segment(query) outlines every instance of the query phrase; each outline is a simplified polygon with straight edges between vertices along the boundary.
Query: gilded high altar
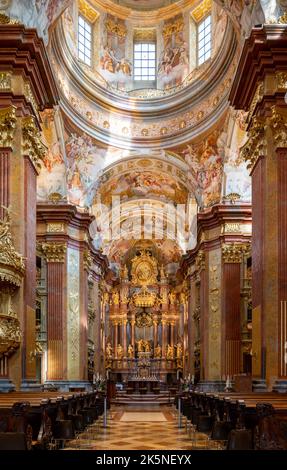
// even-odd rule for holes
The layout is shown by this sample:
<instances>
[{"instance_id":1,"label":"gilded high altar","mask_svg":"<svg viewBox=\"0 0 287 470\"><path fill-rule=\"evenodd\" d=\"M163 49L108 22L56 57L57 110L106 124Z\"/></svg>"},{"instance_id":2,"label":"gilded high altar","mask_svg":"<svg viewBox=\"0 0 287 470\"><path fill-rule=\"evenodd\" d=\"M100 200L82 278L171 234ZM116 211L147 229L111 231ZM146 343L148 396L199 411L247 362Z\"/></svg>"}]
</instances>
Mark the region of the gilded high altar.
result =
<instances>
[{"instance_id":1,"label":"gilded high altar","mask_svg":"<svg viewBox=\"0 0 287 470\"><path fill-rule=\"evenodd\" d=\"M122 373L125 378L136 365L137 360L146 354L156 366L158 374L163 380L167 373L175 373L183 368L183 348L181 341L180 319L183 309L182 305L184 300L179 289L175 290L170 284L163 266L159 268L157 259L150 250L140 249L128 264L122 267L119 277L119 283L110 291L109 300L110 341L106 348L106 368L115 373ZM113 345L111 358L111 342Z\"/></svg>"}]
</instances>

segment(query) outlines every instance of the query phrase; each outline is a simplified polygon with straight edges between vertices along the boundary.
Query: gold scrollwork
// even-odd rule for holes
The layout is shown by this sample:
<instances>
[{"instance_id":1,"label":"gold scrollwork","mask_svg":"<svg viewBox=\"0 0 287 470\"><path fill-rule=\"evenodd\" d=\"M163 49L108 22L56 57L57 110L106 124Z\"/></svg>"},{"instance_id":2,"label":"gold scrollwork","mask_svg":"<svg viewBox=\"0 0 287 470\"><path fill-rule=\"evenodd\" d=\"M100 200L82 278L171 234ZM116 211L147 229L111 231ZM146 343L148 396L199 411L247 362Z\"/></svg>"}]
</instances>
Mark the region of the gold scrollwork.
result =
<instances>
[{"instance_id":1,"label":"gold scrollwork","mask_svg":"<svg viewBox=\"0 0 287 470\"><path fill-rule=\"evenodd\" d=\"M45 243L42 243L42 250L46 258L47 263L55 262L62 263L65 261L66 254L67 248L65 243L60 243L49 242Z\"/></svg>"},{"instance_id":2,"label":"gold scrollwork","mask_svg":"<svg viewBox=\"0 0 287 470\"><path fill-rule=\"evenodd\" d=\"M166 38L179 33L183 30L184 25L184 21L182 16L178 18L175 21L166 23L163 28L162 33L164 38Z\"/></svg>"},{"instance_id":3,"label":"gold scrollwork","mask_svg":"<svg viewBox=\"0 0 287 470\"><path fill-rule=\"evenodd\" d=\"M272 114L269 120L270 127L273 133L274 145L275 143L276 148L286 148L287 146L287 117L278 111L278 109L276 106L272 106Z\"/></svg>"},{"instance_id":4,"label":"gold scrollwork","mask_svg":"<svg viewBox=\"0 0 287 470\"><path fill-rule=\"evenodd\" d=\"M16 109L13 105L9 107L0 109L0 147L12 147L12 145L16 124L17 120L16 115Z\"/></svg>"},{"instance_id":5,"label":"gold scrollwork","mask_svg":"<svg viewBox=\"0 0 287 470\"><path fill-rule=\"evenodd\" d=\"M106 28L108 32L122 38L126 36L127 34L127 29L124 23L118 22L111 18L108 18L105 23Z\"/></svg>"},{"instance_id":6,"label":"gold scrollwork","mask_svg":"<svg viewBox=\"0 0 287 470\"><path fill-rule=\"evenodd\" d=\"M131 270L132 282L135 285L139 285L143 286L147 285L151 285L157 282L158 271L156 259L146 250L142 250L139 255L132 259L132 266Z\"/></svg>"},{"instance_id":7,"label":"gold scrollwork","mask_svg":"<svg viewBox=\"0 0 287 470\"><path fill-rule=\"evenodd\" d=\"M42 143L41 139L41 135L35 123L35 119L32 115L27 117L23 118L22 123L23 143L23 147L24 151L31 159L36 169L39 171L41 167L41 161L44 157L46 152L46 146Z\"/></svg>"},{"instance_id":8,"label":"gold scrollwork","mask_svg":"<svg viewBox=\"0 0 287 470\"><path fill-rule=\"evenodd\" d=\"M22 279L24 275L25 269L24 259L15 249L12 240L11 230L10 209L7 210L6 214L3 220L0 220L0 281L7 282L12 284L18 287L21 285Z\"/></svg>"},{"instance_id":9,"label":"gold scrollwork","mask_svg":"<svg viewBox=\"0 0 287 470\"><path fill-rule=\"evenodd\" d=\"M205 255L204 251L200 250L197 255L195 261L196 269L197 271L201 271L201 270L205 269Z\"/></svg>"},{"instance_id":10,"label":"gold scrollwork","mask_svg":"<svg viewBox=\"0 0 287 470\"><path fill-rule=\"evenodd\" d=\"M89 250L88 249L84 251L83 256L83 262L84 268L86 271L90 271L92 264L92 257Z\"/></svg>"},{"instance_id":11,"label":"gold scrollwork","mask_svg":"<svg viewBox=\"0 0 287 470\"><path fill-rule=\"evenodd\" d=\"M243 255L248 253L250 250L250 244L230 243L232 244L226 244L222 246L222 251L223 261L226 263L241 263L243 260Z\"/></svg>"},{"instance_id":12,"label":"gold scrollwork","mask_svg":"<svg viewBox=\"0 0 287 470\"><path fill-rule=\"evenodd\" d=\"M245 145L241 149L241 154L244 161L248 162L247 168L252 170L260 156L265 156L266 152L265 130L264 126L265 126L264 120L255 116L252 120L251 125L248 131L248 139Z\"/></svg>"},{"instance_id":13,"label":"gold scrollwork","mask_svg":"<svg viewBox=\"0 0 287 470\"><path fill-rule=\"evenodd\" d=\"M12 74L8 72L1 72L0 75L0 91L9 91L11 90L12 82L11 84Z\"/></svg>"}]
</instances>

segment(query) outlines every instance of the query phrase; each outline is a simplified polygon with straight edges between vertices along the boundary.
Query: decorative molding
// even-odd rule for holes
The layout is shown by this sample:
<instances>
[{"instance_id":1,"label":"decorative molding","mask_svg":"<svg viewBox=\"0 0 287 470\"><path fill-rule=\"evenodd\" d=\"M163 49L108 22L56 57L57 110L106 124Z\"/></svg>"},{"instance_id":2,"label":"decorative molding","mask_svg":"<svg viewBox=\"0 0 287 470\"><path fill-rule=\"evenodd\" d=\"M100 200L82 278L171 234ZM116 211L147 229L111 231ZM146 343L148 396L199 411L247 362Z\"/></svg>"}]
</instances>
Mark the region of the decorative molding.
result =
<instances>
[{"instance_id":1,"label":"decorative molding","mask_svg":"<svg viewBox=\"0 0 287 470\"><path fill-rule=\"evenodd\" d=\"M246 168L253 169L257 161L260 156L265 156L266 152L265 129L265 122L263 118L259 118L255 116L252 120L251 125L248 131L248 140L245 145L241 149L241 155L244 160L249 163Z\"/></svg>"},{"instance_id":2,"label":"decorative molding","mask_svg":"<svg viewBox=\"0 0 287 470\"><path fill-rule=\"evenodd\" d=\"M6 91L10 91L12 86L12 74L9 72L0 72L0 92Z\"/></svg>"},{"instance_id":3,"label":"decorative molding","mask_svg":"<svg viewBox=\"0 0 287 470\"><path fill-rule=\"evenodd\" d=\"M42 243L42 247L41 247L46 259L47 263L52 263L50 262L58 263L62 263L65 261L67 248L66 244L65 243L45 242L47 243Z\"/></svg>"},{"instance_id":4,"label":"decorative molding","mask_svg":"<svg viewBox=\"0 0 287 470\"><path fill-rule=\"evenodd\" d=\"M93 24L97 19L99 17L99 13L94 9L91 6L87 1L83 0L79 0L78 3L79 11L89 22Z\"/></svg>"},{"instance_id":5,"label":"decorative molding","mask_svg":"<svg viewBox=\"0 0 287 470\"><path fill-rule=\"evenodd\" d=\"M35 119L33 116L29 116L22 119L23 148L24 154L29 156L37 171L41 170L41 162L43 159L47 150L45 145L41 142L41 134L37 127L35 123Z\"/></svg>"},{"instance_id":6,"label":"decorative molding","mask_svg":"<svg viewBox=\"0 0 287 470\"><path fill-rule=\"evenodd\" d=\"M287 146L287 116L282 114L279 112L277 107L276 106L272 106L272 114L270 118L269 119L269 124L271 129L273 133L274 144L276 148L286 148Z\"/></svg>"},{"instance_id":7,"label":"decorative molding","mask_svg":"<svg viewBox=\"0 0 287 470\"><path fill-rule=\"evenodd\" d=\"M20 322L16 316L4 315L0 311L0 358L6 357L6 358L13 354L19 347L21 342L21 333Z\"/></svg>"},{"instance_id":8,"label":"decorative molding","mask_svg":"<svg viewBox=\"0 0 287 470\"><path fill-rule=\"evenodd\" d=\"M18 287L20 286L25 272L24 258L16 251L12 241L11 226L10 209L8 208L5 216L3 220L0 220L0 281L11 284Z\"/></svg>"},{"instance_id":9,"label":"decorative molding","mask_svg":"<svg viewBox=\"0 0 287 470\"><path fill-rule=\"evenodd\" d=\"M193 11L192 9L191 15L195 22L199 23L207 14L211 12L212 1L210 0L203 0Z\"/></svg>"},{"instance_id":10,"label":"decorative molding","mask_svg":"<svg viewBox=\"0 0 287 470\"><path fill-rule=\"evenodd\" d=\"M8 147L12 148L13 139L17 120L16 115L16 108L13 106L6 108L0 109L0 147Z\"/></svg>"},{"instance_id":11,"label":"decorative molding","mask_svg":"<svg viewBox=\"0 0 287 470\"><path fill-rule=\"evenodd\" d=\"M65 227L64 223L58 223L54 222L56 223L48 223L47 226L47 233L64 233L65 229Z\"/></svg>"},{"instance_id":12,"label":"decorative molding","mask_svg":"<svg viewBox=\"0 0 287 470\"><path fill-rule=\"evenodd\" d=\"M230 244L224 244L222 247L222 252L223 262L226 263L241 263L243 260L243 255L248 253L250 250L250 244L234 243Z\"/></svg>"}]
</instances>

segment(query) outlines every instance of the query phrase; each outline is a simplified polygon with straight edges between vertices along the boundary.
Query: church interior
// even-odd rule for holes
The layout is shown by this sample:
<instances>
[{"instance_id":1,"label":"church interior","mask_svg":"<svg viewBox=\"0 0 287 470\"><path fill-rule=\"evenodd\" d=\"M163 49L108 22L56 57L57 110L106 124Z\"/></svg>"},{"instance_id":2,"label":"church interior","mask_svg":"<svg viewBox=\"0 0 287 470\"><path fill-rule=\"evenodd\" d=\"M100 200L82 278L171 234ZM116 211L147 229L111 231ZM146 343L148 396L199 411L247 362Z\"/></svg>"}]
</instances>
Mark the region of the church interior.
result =
<instances>
[{"instance_id":1,"label":"church interior","mask_svg":"<svg viewBox=\"0 0 287 470\"><path fill-rule=\"evenodd\" d=\"M138 449L219 450L287 450L287 36L287 1L281 0L0 0L0 450L71 450Z\"/></svg>"}]
</instances>

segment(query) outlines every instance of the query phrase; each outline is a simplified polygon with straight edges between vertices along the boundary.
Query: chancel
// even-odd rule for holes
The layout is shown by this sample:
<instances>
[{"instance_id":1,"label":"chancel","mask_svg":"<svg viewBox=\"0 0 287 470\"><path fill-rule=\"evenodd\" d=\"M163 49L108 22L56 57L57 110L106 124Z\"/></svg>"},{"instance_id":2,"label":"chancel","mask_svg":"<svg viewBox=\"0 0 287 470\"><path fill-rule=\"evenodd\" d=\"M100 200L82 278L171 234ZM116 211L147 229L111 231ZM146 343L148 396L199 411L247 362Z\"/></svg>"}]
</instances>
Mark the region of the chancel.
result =
<instances>
[{"instance_id":1,"label":"chancel","mask_svg":"<svg viewBox=\"0 0 287 470\"><path fill-rule=\"evenodd\" d=\"M0 450L82 449L89 450L287 450L287 250L286 246L287 164L287 1L157 0L0 0ZM108 457L107 463L129 463Z\"/></svg>"}]
</instances>

